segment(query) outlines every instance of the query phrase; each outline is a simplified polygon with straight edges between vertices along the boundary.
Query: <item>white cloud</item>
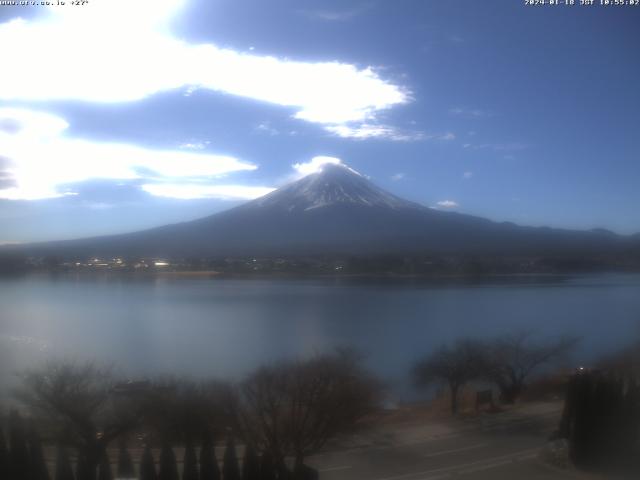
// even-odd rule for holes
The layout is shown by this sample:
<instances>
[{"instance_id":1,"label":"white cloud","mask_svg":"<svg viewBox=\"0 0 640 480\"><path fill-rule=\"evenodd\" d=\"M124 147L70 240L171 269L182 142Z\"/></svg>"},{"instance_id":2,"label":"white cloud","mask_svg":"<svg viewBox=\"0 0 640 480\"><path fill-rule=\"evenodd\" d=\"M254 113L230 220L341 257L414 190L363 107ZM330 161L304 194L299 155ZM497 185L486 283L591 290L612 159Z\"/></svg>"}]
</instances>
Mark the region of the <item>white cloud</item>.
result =
<instances>
[{"instance_id":1,"label":"white cloud","mask_svg":"<svg viewBox=\"0 0 640 480\"><path fill-rule=\"evenodd\" d=\"M400 172L401 173L397 173L391 176L391 179L394 181L399 181L404 179L406 175L405 174Z\"/></svg>"},{"instance_id":2,"label":"white cloud","mask_svg":"<svg viewBox=\"0 0 640 480\"><path fill-rule=\"evenodd\" d=\"M463 178L466 179L471 179L473 176L473 172L469 171L465 171L463 174Z\"/></svg>"},{"instance_id":3,"label":"white cloud","mask_svg":"<svg viewBox=\"0 0 640 480\"><path fill-rule=\"evenodd\" d=\"M472 148L476 150L492 150L498 152L512 152L525 150L530 147L526 144L514 142L512 143L492 143L472 145L473 144L464 144L463 147L466 148Z\"/></svg>"},{"instance_id":4,"label":"white cloud","mask_svg":"<svg viewBox=\"0 0 640 480\"><path fill-rule=\"evenodd\" d=\"M279 130L278 130L272 126L270 122L266 121L268 122L263 122L257 125L255 129L257 132L270 135L271 136L276 136L280 134Z\"/></svg>"},{"instance_id":5,"label":"white cloud","mask_svg":"<svg viewBox=\"0 0 640 480\"><path fill-rule=\"evenodd\" d=\"M310 12L309 16L323 20L328 21L336 21L340 22L349 20L355 17L359 12L352 10L348 11L320 11Z\"/></svg>"},{"instance_id":6,"label":"white cloud","mask_svg":"<svg viewBox=\"0 0 640 480\"><path fill-rule=\"evenodd\" d=\"M447 141L452 140L456 138L454 134L450 132L442 134L428 134L423 132L411 131L406 131L387 125L365 123L357 125L331 125L324 128L329 132L340 137L361 140L376 138L398 141L442 140Z\"/></svg>"},{"instance_id":7,"label":"white cloud","mask_svg":"<svg viewBox=\"0 0 640 480\"><path fill-rule=\"evenodd\" d=\"M111 209L115 207L115 205L111 203L101 202L89 202L85 204L86 207L92 210L107 210Z\"/></svg>"},{"instance_id":8,"label":"white cloud","mask_svg":"<svg viewBox=\"0 0 640 480\"><path fill-rule=\"evenodd\" d=\"M424 134L417 132L403 132L396 128L390 126L364 123L356 126L344 125L334 125L325 127L326 130L335 135L344 138L349 138L361 140L372 138L381 138L399 141L405 141L420 140L424 138Z\"/></svg>"},{"instance_id":9,"label":"white cloud","mask_svg":"<svg viewBox=\"0 0 640 480\"><path fill-rule=\"evenodd\" d=\"M4 159L2 163L2 177L10 180L6 187L0 189L0 198L22 200L52 198L75 193L64 186L93 179L136 180L143 179L180 179L184 181L210 179L231 172L257 169L255 165L241 161L233 157L182 151L154 150L118 143L100 143L78 138L67 137L66 132L69 125L63 118L51 114L24 109L0 108L0 145L0 156Z\"/></svg>"},{"instance_id":10,"label":"white cloud","mask_svg":"<svg viewBox=\"0 0 640 480\"><path fill-rule=\"evenodd\" d=\"M335 157L325 156L317 156L312 158L309 162L305 163L297 163L291 166L302 176L307 175L314 173L320 172L323 166L327 164L339 165L343 165L341 159Z\"/></svg>"},{"instance_id":11,"label":"white cloud","mask_svg":"<svg viewBox=\"0 0 640 480\"><path fill-rule=\"evenodd\" d=\"M158 92L181 88L190 93L199 88L231 94L293 108L295 118L322 124L337 125L370 120L380 111L409 101L409 95L404 89L381 78L371 67L359 68L350 64L335 62L305 62L241 52L208 44L191 44L172 35L168 28L168 21L183 4L183 0L111 0L91 2L81 8L50 8L47 18L32 20L17 19L0 25L0 44L17 46L0 50L0 98L6 100L78 100L94 102L125 102L143 99Z\"/></svg>"},{"instance_id":12,"label":"white cloud","mask_svg":"<svg viewBox=\"0 0 640 480\"><path fill-rule=\"evenodd\" d=\"M525 144L521 143L513 142L515 143L492 144L488 146L480 146L483 148L491 148L497 151L505 151L509 152L514 151L520 151L529 148L529 146Z\"/></svg>"},{"instance_id":13,"label":"white cloud","mask_svg":"<svg viewBox=\"0 0 640 480\"><path fill-rule=\"evenodd\" d=\"M167 197L187 200L192 199L213 198L227 200L253 199L267 194L276 189L269 187L260 187L237 185L211 185L180 183L176 184L171 183L165 184L161 183L159 184L145 184L141 186L143 190L155 196Z\"/></svg>"},{"instance_id":14,"label":"white cloud","mask_svg":"<svg viewBox=\"0 0 640 480\"><path fill-rule=\"evenodd\" d=\"M436 205L441 208L455 208L459 206L460 205L456 202L452 200L441 200L443 201L438 201Z\"/></svg>"},{"instance_id":15,"label":"white cloud","mask_svg":"<svg viewBox=\"0 0 640 480\"><path fill-rule=\"evenodd\" d=\"M468 119L476 119L486 117L490 117L494 115L490 112L485 110L469 108L460 107L456 107L449 110L450 115Z\"/></svg>"},{"instance_id":16,"label":"white cloud","mask_svg":"<svg viewBox=\"0 0 640 480\"><path fill-rule=\"evenodd\" d=\"M183 149L192 150L204 150L210 143L210 141L205 141L203 142L187 142L180 145L179 148Z\"/></svg>"},{"instance_id":17,"label":"white cloud","mask_svg":"<svg viewBox=\"0 0 640 480\"><path fill-rule=\"evenodd\" d=\"M356 17L370 9L372 5L369 1L368 3L363 3L350 9L338 10L315 10L311 11L307 10L301 12L311 18L333 22L342 22L350 20Z\"/></svg>"}]
</instances>

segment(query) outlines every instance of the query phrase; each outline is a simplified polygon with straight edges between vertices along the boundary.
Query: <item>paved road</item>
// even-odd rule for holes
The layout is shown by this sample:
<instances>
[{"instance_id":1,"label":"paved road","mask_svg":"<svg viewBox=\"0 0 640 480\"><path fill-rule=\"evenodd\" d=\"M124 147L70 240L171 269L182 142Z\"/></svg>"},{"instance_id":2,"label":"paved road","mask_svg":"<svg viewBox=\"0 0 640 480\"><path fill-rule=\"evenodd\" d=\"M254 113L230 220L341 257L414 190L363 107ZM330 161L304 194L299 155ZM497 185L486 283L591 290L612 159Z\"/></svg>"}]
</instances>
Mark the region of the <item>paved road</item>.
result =
<instances>
[{"instance_id":1,"label":"paved road","mask_svg":"<svg viewBox=\"0 0 640 480\"><path fill-rule=\"evenodd\" d=\"M451 478L523 480L575 478L575 474L561 471L545 466L537 459L540 449L557 423L558 411L531 416L487 418L444 434L430 435L427 427L422 438L413 435L408 442L392 442L388 445L363 447L328 453L311 458L308 463L321 470L321 480L437 480Z\"/></svg>"}]
</instances>

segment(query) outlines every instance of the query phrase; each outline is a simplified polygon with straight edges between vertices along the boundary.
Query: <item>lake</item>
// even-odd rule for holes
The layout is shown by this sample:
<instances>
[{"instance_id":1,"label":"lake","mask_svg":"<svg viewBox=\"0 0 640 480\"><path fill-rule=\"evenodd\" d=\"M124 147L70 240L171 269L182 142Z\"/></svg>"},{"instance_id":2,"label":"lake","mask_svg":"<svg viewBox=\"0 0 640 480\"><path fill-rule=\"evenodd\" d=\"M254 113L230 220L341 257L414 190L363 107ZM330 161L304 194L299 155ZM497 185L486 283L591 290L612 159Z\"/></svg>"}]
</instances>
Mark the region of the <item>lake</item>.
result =
<instances>
[{"instance_id":1,"label":"lake","mask_svg":"<svg viewBox=\"0 0 640 480\"><path fill-rule=\"evenodd\" d=\"M134 376L160 372L229 378L239 377L264 362L312 354L337 346L354 346L366 354L368 365L391 383L400 395L410 394L408 371L415 360L438 346L462 336L485 337L526 328L545 338L568 334L583 336L572 361L583 365L640 337L640 275L602 275L567 277L497 277L477 282L459 279L421 281L408 279L392 281L355 279L253 279L191 278L87 274L79 275L30 275L22 278L0 279L0 366L2 376L51 357L86 358L113 363Z\"/></svg>"}]
</instances>

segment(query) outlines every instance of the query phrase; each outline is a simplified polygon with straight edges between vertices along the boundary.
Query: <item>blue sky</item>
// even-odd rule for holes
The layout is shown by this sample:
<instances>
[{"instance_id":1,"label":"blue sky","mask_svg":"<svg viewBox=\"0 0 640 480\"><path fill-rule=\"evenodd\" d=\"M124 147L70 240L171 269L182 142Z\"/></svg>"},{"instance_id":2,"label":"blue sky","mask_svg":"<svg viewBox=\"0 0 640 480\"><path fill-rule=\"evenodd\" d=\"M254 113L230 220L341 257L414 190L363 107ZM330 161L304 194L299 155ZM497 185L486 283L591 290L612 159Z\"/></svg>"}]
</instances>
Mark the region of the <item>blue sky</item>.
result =
<instances>
[{"instance_id":1,"label":"blue sky","mask_svg":"<svg viewBox=\"0 0 640 480\"><path fill-rule=\"evenodd\" d=\"M621 233L640 232L640 104L639 7L528 7L519 1L307 0L94 0L84 7L0 7L0 43L17 46L0 51L0 243L44 240L123 232L196 218L225 209L265 193L301 175L316 156L337 157L393 193L430 206L525 224L584 228L605 227Z\"/></svg>"}]
</instances>

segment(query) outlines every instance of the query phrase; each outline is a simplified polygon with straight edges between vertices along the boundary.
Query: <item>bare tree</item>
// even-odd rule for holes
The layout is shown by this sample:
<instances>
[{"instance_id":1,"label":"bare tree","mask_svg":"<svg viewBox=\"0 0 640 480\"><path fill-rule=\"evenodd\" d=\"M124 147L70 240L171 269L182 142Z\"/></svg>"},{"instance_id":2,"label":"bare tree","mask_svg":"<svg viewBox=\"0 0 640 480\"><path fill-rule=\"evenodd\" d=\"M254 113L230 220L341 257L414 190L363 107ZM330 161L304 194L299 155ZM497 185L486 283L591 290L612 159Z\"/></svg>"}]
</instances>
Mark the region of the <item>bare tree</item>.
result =
<instances>
[{"instance_id":1,"label":"bare tree","mask_svg":"<svg viewBox=\"0 0 640 480\"><path fill-rule=\"evenodd\" d=\"M262 368L249 377L239 388L234 405L239 428L249 442L267 452L282 469L286 455L294 457L297 466L303 466L305 457L321 449L329 440L353 430L361 419L377 406L381 386L361 365L361 359L350 351L340 351L335 353L322 355L303 361Z\"/></svg>"},{"instance_id":2,"label":"bare tree","mask_svg":"<svg viewBox=\"0 0 640 480\"><path fill-rule=\"evenodd\" d=\"M413 371L414 380L417 386L425 387L437 382L444 382L449 387L451 398L451 412L455 415L458 411L458 403L459 391L466 383L479 377L482 371L483 347L481 343L476 341L466 339L457 341L453 346L443 346L415 365Z\"/></svg>"},{"instance_id":3,"label":"bare tree","mask_svg":"<svg viewBox=\"0 0 640 480\"><path fill-rule=\"evenodd\" d=\"M279 366L277 367L262 367L251 375L229 398L229 405L236 421L236 427L242 434L247 442L260 447L264 452L268 452L273 459L274 463L283 459L286 453L285 424L285 416L287 408L287 376L289 367Z\"/></svg>"},{"instance_id":4,"label":"bare tree","mask_svg":"<svg viewBox=\"0 0 640 480\"><path fill-rule=\"evenodd\" d=\"M360 366L360 359L354 352L342 351L336 354L318 357L297 365L290 376L289 393L290 421L288 425L287 432L297 464L301 467L305 456L321 449L328 440L351 430L363 416L371 412L377 403L379 391L379 383Z\"/></svg>"},{"instance_id":5,"label":"bare tree","mask_svg":"<svg viewBox=\"0 0 640 480\"><path fill-rule=\"evenodd\" d=\"M533 333L528 330L502 336L489 343L486 349L483 365L485 377L496 384L500 390L502 402L510 404L514 403L524 390L528 378L537 370L547 363L564 355L577 344L578 338L574 337L563 337L556 340L542 343L533 342Z\"/></svg>"},{"instance_id":6,"label":"bare tree","mask_svg":"<svg viewBox=\"0 0 640 480\"><path fill-rule=\"evenodd\" d=\"M54 362L46 365L42 368L28 371L22 375L22 387L17 390L16 396L36 417L40 416L57 434L58 438L77 447L85 458L91 471L95 470L107 445L114 439L137 425L140 418L140 411L126 399L113 395L114 377L110 368L100 367L93 363L78 364L71 362Z\"/></svg>"}]
</instances>

